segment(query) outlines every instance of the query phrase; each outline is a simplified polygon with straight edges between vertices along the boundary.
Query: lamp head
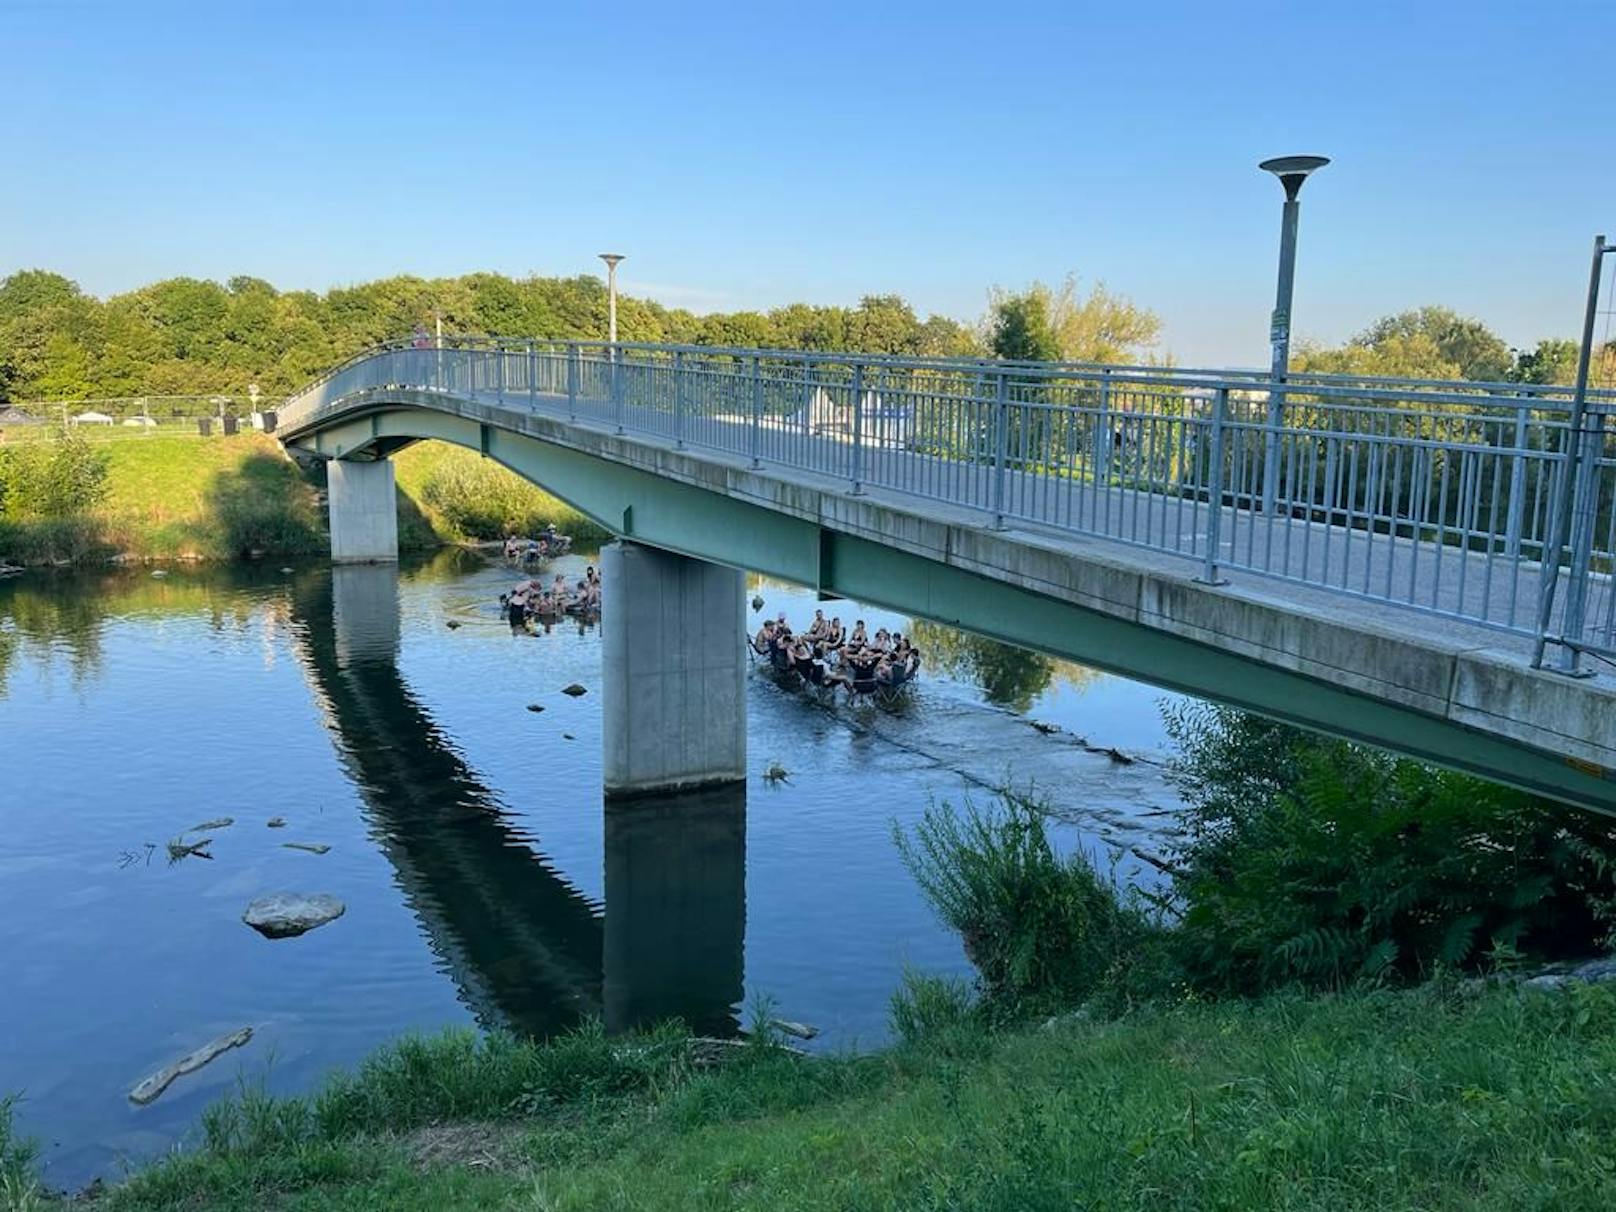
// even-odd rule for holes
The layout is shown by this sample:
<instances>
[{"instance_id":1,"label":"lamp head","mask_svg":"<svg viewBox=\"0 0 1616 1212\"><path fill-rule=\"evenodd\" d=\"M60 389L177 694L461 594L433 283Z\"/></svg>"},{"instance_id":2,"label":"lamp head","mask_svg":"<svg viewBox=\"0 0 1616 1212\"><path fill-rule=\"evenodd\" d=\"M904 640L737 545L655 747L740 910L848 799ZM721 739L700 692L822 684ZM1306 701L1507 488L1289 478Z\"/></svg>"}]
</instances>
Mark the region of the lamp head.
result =
<instances>
[{"instance_id":1,"label":"lamp head","mask_svg":"<svg viewBox=\"0 0 1616 1212\"><path fill-rule=\"evenodd\" d=\"M1285 190L1287 201L1295 201L1304 180L1312 173L1330 163L1329 157L1304 155L1273 158L1261 162L1258 167L1277 176Z\"/></svg>"},{"instance_id":2,"label":"lamp head","mask_svg":"<svg viewBox=\"0 0 1616 1212\"><path fill-rule=\"evenodd\" d=\"M609 269L615 269L616 265L626 258L624 254L608 253L598 254L598 257L606 263Z\"/></svg>"}]
</instances>

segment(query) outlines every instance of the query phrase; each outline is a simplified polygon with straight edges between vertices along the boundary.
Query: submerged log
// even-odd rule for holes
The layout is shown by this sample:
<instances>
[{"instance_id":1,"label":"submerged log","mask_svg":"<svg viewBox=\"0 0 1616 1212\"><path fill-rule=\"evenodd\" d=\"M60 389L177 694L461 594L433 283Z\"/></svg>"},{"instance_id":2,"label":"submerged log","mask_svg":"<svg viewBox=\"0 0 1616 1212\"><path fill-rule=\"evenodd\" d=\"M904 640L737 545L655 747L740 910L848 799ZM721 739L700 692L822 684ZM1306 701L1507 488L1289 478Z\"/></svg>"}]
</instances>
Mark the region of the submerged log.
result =
<instances>
[{"instance_id":1,"label":"submerged log","mask_svg":"<svg viewBox=\"0 0 1616 1212\"><path fill-rule=\"evenodd\" d=\"M133 1103L144 1106L156 1100L177 1078L200 1069L225 1052L244 1045L253 1037L253 1028L245 1027L210 1041L179 1060L144 1079L131 1090L128 1096Z\"/></svg>"}]
</instances>

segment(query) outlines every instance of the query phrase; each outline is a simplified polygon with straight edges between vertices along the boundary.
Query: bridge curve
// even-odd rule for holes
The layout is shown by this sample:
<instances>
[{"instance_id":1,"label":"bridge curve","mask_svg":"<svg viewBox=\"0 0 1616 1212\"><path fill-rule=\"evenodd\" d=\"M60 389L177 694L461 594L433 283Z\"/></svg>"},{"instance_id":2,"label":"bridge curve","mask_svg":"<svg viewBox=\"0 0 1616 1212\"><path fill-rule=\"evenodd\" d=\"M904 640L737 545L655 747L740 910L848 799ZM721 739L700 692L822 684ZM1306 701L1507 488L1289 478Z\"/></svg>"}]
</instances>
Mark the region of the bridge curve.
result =
<instances>
[{"instance_id":1,"label":"bridge curve","mask_svg":"<svg viewBox=\"0 0 1616 1212\"><path fill-rule=\"evenodd\" d=\"M1536 615L1567 577L1542 578L1528 555L1555 549L1555 504L1564 478L1562 401L1544 388L1536 398L1460 392L1449 385L1287 383L1285 406L1312 411L1280 432L1236 415L1260 410L1277 387L1247 378L733 351L488 342L443 348L385 347L345 365L289 402L279 434L295 453L352 464L381 460L414 441L439 439L480 451L634 542L856 598L1326 732L1482 774L1587 807L1616 811L1616 700L1606 678L1578 679L1530 667ZM1271 493L1254 477L1269 439L1279 437L1285 478ZM1390 413L1411 418L1408 433L1393 433ZM1452 431L1435 442L1433 416Z\"/></svg>"}]
</instances>

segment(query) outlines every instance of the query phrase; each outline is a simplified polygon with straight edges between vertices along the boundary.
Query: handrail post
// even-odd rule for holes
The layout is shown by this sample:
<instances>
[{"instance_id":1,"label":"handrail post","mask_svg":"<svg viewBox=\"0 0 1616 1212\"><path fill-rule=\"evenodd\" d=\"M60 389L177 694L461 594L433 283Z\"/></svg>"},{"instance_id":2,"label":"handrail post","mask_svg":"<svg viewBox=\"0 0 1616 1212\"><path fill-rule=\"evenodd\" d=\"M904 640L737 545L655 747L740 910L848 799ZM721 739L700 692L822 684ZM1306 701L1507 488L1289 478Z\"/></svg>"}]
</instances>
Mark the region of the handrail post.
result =
<instances>
[{"instance_id":1,"label":"handrail post","mask_svg":"<svg viewBox=\"0 0 1616 1212\"><path fill-rule=\"evenodd\" d=\"M537 355L534 341L530 338L527 343L527 370L530 404L533 408L537 408Z\"/></svg>"},{"instance_id":2,"label":"handrail post","mask_svg":"<svg viewBox=\"0 0 1616 1212\"><path fill-rule=\"evenodd\" d=\"M1100 383L1099 422L1100 429L1098 445L1101 456L1096 472L1096 489L1109 487L1113 454L1113 435L1110 400L1111 392L1111 373L1107 370L1102 372Z\"/></svg>"},{"instance_id":3,"label":"handrail post","mask_svg":"<svg viewBox=\"0 0 1616 1212\"><path fill-rule=\"evenodd\" d=\"M504 406L507 373L506 362L506 348L502 342L496 340L493 344L492 350L494 357L497 371L496 388L496 397L499 404Z\"/></svg>"},{"instance_id":4,"label":"handrail post","mask_svg":"<svg viewBox=\"0 0 1616 1212\"><path fill-rule=\"evenodd\" d=\"M854 362L852 380L852 404L853 410L851 488L851 495L863 495L862 399L863 393L863 363Z\"/></svg>"},{"instance_id":5,"label":"handrail post","mask_svg":"<svg viewBox=\"0 0 1616 1212\"><path fill-rule=\"evenodd\" d=\"M1219 577L1218 560L1221 544L1228 388L1220 387L1215 390L1210 439L1210 481L1208 489L1209 522L1202 574L1197 580L1206 585L1217 586L1228 584L1227 580Z\"/></svg>"},{"instance_id":6,"label":"handrail post","mask_svg":"<svg viewBox=\"0 0 1616 1212\"><path fill-rule=\"evenodd\" d=\"M579 349L576 343L567 344L567 388L569 420L577 421L577 414L579 387Z\"/></svg>"},{"instance_id":7,"label":"handrail post","mask_svg":"<svg viewBox=\"0 0 1616 1212\"><path fill-rule=\"evenodd\" d=\"M1529 399L1522 393L1520 402L1517 406L1509 491L1509 502L1506 526L1505 553L1509 560L1518 561L1520 557L1525 503L1525 479L1526 465L1524 452L1529 433Z\"/></svg>"},{"instance_id":8,"label":"handrail post","mask_svg":"<svg viewBox=\"0 0 1616 1212\"><path fill-rule=\"evenodd\" d=\"M762 467L759 452L762 403L762 384L760 370L761 357L755 353L751 359L751 416L749 430L749 440L751 459L751 465L754 469Z\"/></svg>"},{"instance_id":9,"label":"handrail post","mask_svg":"<svg viewBox=\"0 0 1616 1212\"><path fill-rule=\"evenodd\" d=\"M609 346L610 368L610 387L616 421L615 432L619 435L624 434L624 403L618 352L616 345Z\"/></svg>"},{"instance_id":10,"label":"handrail post","mask_svg":"<svg viewBox=\"0 0 1616 1212\"><path fill-rule=\"evenodd\" d=\"M685 417L685 388L684 355L682 351L675 351L674 360L674 431L675 449L683 449L685 445L684 439Z\"/></svg>"},{"instance_id":11,"label":"handrail post","mask_svg":"<svg viewBox=\"0 0 1616 1212\"><path fill-rule=\"evenodd\" d=\"M1562 645L1560 672L1574 676L1584 676L1579 669L1580 650L1572 645L1582 641L1596 525L1599 465L1604 442L1604 421L1601 413L1584 413L1584 427L1575 439L1582 449L1576 465L1570 535L1571 546L1563 634L1568 642Z\"/></svg>"},{"instance_id":12,"label":"handrail post","mask_svg":"<svg viewBox=\"0 0 1616 1212\"><path fill-rule=\"evenodd\" d=\"M1280 384L1285 381L1283 377L1277 377L1270 382L1265 431L1262 495L1262 510L1265 515L1272 515L1276 507L1280 460L1280 435L1284 426L1284 415L1286 404L1286 394Z\"/></svg>"},{"instance_id":13,"label":"handrail post","mask_svg":"<svg viewBox=\"0 0 1616 1212\"><path fill-rule=\"evenodd\" d=\"M1007 471L1008 419L1008 385L1006 372L1000 370L997 375L995 392L993 478L992 493L993 529L1002 531L1006 528L1004 503Z\"/></svg>"},{"instance_id":14,"label":"handrail post","mask_svg":"<svg viewBox=\"0 0 1616 1212\"><path fill-rule=\"evenodd\" d=\"M1591 489L1597 482L1597 445L1592 475L1578 465L1583 452L1587 411L1587 390L1603 260L1608 250L1604 235L1595 237L1574 397L1564 443L1563 468L1552 499L1550 522L1543 554L1537 633L1531 668L1541 668L1552 622L1554 598L1557 591L1562 544L1569 529L1573 559L1568 571L1567 604L1560 631L1561 653L1558 672L1571 676L1592 676L1579 670L1582 612L1585 601L1588 567L1578 565L1576 554L1582 542L1580 508L1593 498L1584 496L1584 480ZM1586 537L1591 558L1593 521L1590 515ZM1602 417L1596 431L1602 440ZM1573 604L1576 608L1575 627L1573 631Z\"/></svg>"}]
</instances>

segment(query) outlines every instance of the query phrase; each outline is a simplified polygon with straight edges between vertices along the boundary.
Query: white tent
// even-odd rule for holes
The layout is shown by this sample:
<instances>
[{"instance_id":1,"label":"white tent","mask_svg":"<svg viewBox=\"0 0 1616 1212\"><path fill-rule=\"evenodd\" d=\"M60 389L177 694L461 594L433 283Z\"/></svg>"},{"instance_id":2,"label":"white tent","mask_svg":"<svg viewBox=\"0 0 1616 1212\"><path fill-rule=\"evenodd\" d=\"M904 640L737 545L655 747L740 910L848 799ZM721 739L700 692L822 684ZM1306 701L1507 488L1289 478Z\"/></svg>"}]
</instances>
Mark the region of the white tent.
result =
<instances>
[{"instance_id":1,"label":"white tent","mask_svg":"<svg viewBox=\"0 0 1616 1212\"><path fill-rule=\"evenodd\" d=\"M87 411L73 417L72 421L77 424L114 425L114 418L106 414L93 411Z\"/></svg>"}]
</instances>

